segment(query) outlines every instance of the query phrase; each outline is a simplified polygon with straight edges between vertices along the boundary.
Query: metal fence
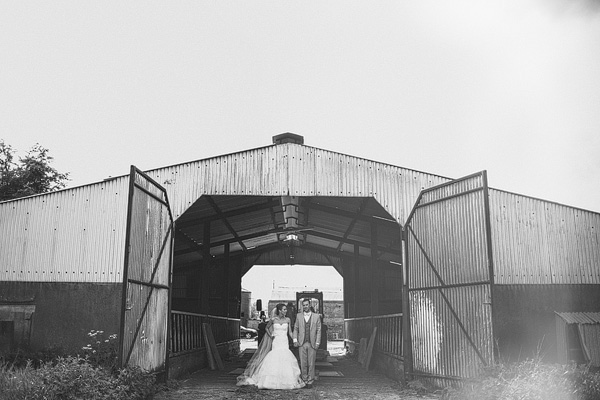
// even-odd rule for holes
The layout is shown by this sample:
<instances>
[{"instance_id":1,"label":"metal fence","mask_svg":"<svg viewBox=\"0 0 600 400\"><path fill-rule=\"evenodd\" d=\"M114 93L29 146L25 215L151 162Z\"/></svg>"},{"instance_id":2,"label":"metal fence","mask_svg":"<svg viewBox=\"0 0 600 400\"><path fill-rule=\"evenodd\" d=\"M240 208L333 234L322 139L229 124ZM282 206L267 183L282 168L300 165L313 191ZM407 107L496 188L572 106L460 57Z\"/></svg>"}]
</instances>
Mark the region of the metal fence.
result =
<instances>
[{"instance_id":1,"label":"metal fence","mask_svg":"<svg viewBox=\"0 0 600 400\"><path fill-rule=\"evenodd\" d=\"M377 327L377 332L374 344L374 351L399 358L403 358L402 313L397 313L387 315L352 318L345 319L344 322L347 339L359 343L361 338L369 338L372 332L374 327Z\"/></svg>"},{"instance_id":2,"label":"metal fence","mask_svg":"<svg viewBox=\"0 0 600 400\"><path fill-rule=\"evenodd\" d=\"M171 356L181 353L205 348L205 333L202 327L202 323L207 323L210 327L216 343L225 343L239 338L240 333L240 319L218 316L177 311L171 311L171 329L170 352Z\"/></svg>"}]
</instances>

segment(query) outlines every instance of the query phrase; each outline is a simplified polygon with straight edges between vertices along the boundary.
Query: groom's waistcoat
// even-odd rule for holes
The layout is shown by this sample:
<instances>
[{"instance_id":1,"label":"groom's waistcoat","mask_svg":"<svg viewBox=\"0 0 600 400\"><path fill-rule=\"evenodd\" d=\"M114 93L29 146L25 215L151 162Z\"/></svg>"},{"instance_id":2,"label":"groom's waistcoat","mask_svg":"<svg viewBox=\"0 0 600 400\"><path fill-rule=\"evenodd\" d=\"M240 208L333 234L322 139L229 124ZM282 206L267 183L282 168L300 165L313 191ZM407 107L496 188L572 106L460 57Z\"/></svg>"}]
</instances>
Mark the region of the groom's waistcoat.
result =
<instances>
[{"instance_id":1,"label":"groom's waistcoat","mask_svg":"<svg viewBox=\"0 0 600 400\"><path fill-rule=\"evenodd\" d=\"M312 316L312 312L308 320L309 321L305 321L305 328L304 343L309 342L310 344L310 324Z\"/></svg>"}]
</instances>

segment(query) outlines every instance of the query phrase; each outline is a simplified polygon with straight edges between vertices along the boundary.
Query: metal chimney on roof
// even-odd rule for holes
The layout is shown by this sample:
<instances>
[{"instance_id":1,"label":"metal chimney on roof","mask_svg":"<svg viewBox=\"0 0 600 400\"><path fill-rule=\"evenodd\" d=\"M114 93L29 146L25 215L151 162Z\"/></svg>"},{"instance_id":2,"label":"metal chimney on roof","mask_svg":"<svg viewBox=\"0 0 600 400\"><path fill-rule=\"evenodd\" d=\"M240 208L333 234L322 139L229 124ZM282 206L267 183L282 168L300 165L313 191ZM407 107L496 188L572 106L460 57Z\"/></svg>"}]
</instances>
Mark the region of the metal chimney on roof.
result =
<instances>
[{"instance_id":1,"label":"metal chimney on roof","mask_svg":"<svg viewBox=\"0 0 600 400\"><path fill-rule=\"evenodd\" d=\"M303 136L292 133L286 132L272 137L273 141L273 144L296 143L294 144L304 144L304 138Z\"/></svg>"}]
</instances>

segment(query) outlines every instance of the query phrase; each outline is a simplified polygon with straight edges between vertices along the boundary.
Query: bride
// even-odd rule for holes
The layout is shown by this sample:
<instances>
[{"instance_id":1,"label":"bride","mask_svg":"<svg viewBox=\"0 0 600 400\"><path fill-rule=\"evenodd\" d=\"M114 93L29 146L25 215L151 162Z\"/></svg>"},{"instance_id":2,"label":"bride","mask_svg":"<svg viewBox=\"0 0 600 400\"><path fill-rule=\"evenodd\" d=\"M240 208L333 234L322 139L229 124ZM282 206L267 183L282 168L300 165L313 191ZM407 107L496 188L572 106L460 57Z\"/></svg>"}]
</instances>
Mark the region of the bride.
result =
<instances>
[{"instance_id":1,"label":"bride","mask_svg":"<svg viewBox=\"0 0 600 400\"><path fill-rule=\"evenodd\" d=\"M297 360L288 347L288 335L292 338L292 329L290 319L286 316L287 306L280 302L275 308L266 333L259 345L258 349L249 362L243 374L237 377L237 386L250 385L256 385L260 389L297 389L306 386L301 378L301 374Z\"/></svg>"}]
</instances>

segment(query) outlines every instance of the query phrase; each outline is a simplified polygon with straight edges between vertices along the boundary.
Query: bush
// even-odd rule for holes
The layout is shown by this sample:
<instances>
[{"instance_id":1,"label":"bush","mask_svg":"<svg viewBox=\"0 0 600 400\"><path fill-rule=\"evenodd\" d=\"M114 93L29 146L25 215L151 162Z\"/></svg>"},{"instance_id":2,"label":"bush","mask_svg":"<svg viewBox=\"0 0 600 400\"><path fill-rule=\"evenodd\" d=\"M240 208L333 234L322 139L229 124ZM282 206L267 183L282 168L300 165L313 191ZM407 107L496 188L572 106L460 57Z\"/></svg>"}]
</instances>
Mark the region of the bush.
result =
<instances>
[{"instance_id":1,"label":"bush","mask_svg":"<svg viewBox=\"0 0 600 400\"><path fill-rule=\"evenodd\" d=\"M590 371L589 367L580 367L573 365L545 364L535 360L529 360L509 365L501 364L484 370L479 378L465 383L462 388L447 388L443 398L450 400L517 400L544 400L548 399L559 400L587 400L600 399L600 373Z\"/></svg>"},{"instance_id":2,"label":"bush","mask_svg":"<svg viewBox=\"0 0 600 400\"><path fill-rule=\"evenodd\" d=\"M74 400L85 399L96 400L145 399L154 393L154 376L137 368L129 367L119 370L115 375L105 368L95 366L85 358L69 356L65 358L59 358L53 362L47 362L35 370L30 363L23 368L15 368L6 364L0 365L0 392L3 400L30 399L59 400Z\"/></svg>"},{"instance_id":3,"label":"bush","mask_svg":"<svg viewBox=\"0 0 600 400\"><path fill-rule=\"evenodd\" d=\"M145 399L155 393L155 376L136 367L119 368L117 354L117 334L105 335L103 331L92 330L87 334L89 343L82 348L81 355L66 355L62 349L57 348L36 352L24 350L0 358L0 400L28 399L63 400L88 399L92 400L111 399Z\"/></svg>"},{"instance_id":4,"label":"bush","mask_svg":"<svg viewBox=\"0 0 600 400\"><path fill-rule=\"evenodd\" d=\"M589 400L600 399L600 372L597 368L594 372L588 367L584 367L582 368L578 368L574 373L573 379L579 399Z\"/></svg>"}]
</instances>

